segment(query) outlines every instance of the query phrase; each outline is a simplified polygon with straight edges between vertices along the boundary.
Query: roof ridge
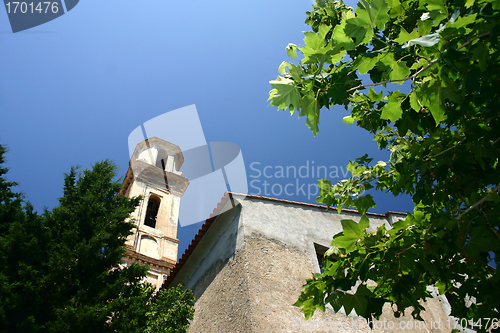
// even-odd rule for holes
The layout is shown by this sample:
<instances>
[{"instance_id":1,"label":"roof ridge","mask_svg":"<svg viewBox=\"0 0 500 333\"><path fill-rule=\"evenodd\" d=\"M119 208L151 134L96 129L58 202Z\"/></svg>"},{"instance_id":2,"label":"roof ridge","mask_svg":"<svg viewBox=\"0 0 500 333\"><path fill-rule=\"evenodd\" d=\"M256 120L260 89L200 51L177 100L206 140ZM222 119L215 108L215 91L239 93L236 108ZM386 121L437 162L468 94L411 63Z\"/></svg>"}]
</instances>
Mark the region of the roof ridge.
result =
<instances>
[{"instance_id":1,"label":"roof ridge","mask_svg":"<svg viewBox=\"0 0 500 333\"><path fill-rule=\"evenodd\" d=\"M233 200L233 196L242 196L250 198L295 204L304 206L331 209L325 205L313 204L281 199L234 192L227 191L223 196L213 211L208 219L206 219L196 235L195 235L187 249L184 252L182 256L172 269L166 280L165 280L160 289L167 288L170 284L180 269L187 260L202 238L209 229L218 216L220 215L223 208L228 200ZM396 212L392 211L386 211L385 214L372 213L368 212L365 214L374 216L385 217L390 214L394 214L407 215L407 213ZM344 212L358 213L358 210L342 208L341 211ZM336 210L336 207L332 208Z\"/></svg>"}]
</instances>

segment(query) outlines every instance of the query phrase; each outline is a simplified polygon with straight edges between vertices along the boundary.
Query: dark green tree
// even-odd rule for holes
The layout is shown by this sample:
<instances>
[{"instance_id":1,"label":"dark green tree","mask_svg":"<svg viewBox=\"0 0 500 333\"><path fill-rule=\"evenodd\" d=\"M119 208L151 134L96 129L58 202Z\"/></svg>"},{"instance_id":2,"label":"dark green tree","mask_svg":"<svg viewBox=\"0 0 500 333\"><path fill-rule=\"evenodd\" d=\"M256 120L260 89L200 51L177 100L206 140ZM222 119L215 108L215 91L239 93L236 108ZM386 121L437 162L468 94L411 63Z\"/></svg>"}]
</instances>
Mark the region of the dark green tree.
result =
<instances>
[{"instance_id":1,"label":"dark green tree","mask_svg":"<svg viewBox=\"0 0 500 333\"><path fill-rule=\"evenodd\" d=\"M284 62L279 69L281 75L271 83L270 104L306 117L309 128L316 134L319 129L320 110L342 105L350 114L343 119L348 124L353 123L371 133L381 149L390 149L390 160L375 163L366 155L348 164L352 177L336 184L322 179L319 184L321 191L318 202L339 207L356 207L362 216L359 222L342 220L343 231L335 236L328 254L336 254L337 261L326 260L323 273L315 275L308 281L298 302L307 317L329 302L337 312L343 305L348 314L352 309L365 318L380 317L383 303L390 302L399 315L412 306L414 318L420 318L421 302L431 295L427 287L433 285L449 297L453 316L464 319L481 331L491 328L500 311L500 273L489 265L498 265L500 258L500 133L500 1L494 0L360 0L356 10L338 1L317 0L306 21L312 31L305 32L304 46L289 44L286 52L293 59L302 53L301 61ZM404 220L394 223L389 231L381 226L376 233L367 232L367 210L375 205L373 197L363 191L373 188L397 195L404 193L412 197L415 208Z\"/></svg>"},{"instance_id":2,"label":"dark green tree","mask_svg":"<svg viewBox=\"0 0 500 333\"><path fill-rule=\"evenodd\" d=\"M115 166L109 160L94 164L92 169L79 172L74 168L65 176L63 197L59 201L59 206L40 215L34 212L30 203L24 204L22 195L13 190L15 183L7 181L5 177L7 169L0 168L0 332L145 332L153 296L154 289L142 282L148 267L134 264L127 267L120 265L124 254L126 237L131 234L134 223L127 220L141 199L116 196L122 185L115 180ZM0 146L0 167L4 160L5 148Z\"/></svg>"}]
</instances>

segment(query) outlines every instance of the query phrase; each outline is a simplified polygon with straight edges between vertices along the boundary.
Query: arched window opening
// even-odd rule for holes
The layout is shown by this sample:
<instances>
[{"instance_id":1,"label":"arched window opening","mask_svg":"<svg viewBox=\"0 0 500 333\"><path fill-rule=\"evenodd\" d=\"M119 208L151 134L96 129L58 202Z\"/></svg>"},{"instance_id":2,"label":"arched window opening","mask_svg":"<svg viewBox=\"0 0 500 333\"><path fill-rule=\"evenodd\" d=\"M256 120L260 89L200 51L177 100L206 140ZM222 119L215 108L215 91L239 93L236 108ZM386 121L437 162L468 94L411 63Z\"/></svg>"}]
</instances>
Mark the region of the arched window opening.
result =
<instances>
[{"instance_id":1,"label":"arched window opening","mask_svg":"<svg viewBox=\"0 0 500 333\"><path fill-rule=\"evenodd\" d=\"M144 224L152 228L155 228L157 216L161 200L158 196L154 195L150 195L149 201L148 202Z\"/></svg>"}]
</instances>

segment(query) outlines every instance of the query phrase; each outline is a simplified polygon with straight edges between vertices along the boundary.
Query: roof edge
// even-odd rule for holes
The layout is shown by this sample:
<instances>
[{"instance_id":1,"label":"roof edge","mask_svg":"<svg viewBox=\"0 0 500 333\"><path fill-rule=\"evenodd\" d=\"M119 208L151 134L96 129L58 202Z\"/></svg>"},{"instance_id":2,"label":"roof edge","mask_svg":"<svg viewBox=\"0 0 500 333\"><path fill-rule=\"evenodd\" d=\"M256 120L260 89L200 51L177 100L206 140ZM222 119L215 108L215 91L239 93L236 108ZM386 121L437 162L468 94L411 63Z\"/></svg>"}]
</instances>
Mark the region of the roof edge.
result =
<instances>
[{"instance_id":1,"label":"roof edge","mask_svg":"<svg viewBox=\"0 0 500 333\"><path fill-rule=\"evenodd\" d=\"M277 202L281 202L311 207L329 209L337 209L335 206L330 208L325 205L313 204L281 199L234 192L225 192L218 204L214 209L209 218L205 220L202 226L192 240L190 244L174 267L172 269L169 275L160 288L161 289L168 288L177 274L201 240L217 218L224 207L229 200L234 201L233 196L240 196L257 199ZM406 213L391 211L386 211L385 214L372 213L368 212L366 214L371 216L386 217L391 214L406 215L408 214ZM341 211L343 212L358 213L358 211L353 209L348 209L342 208Z\"/></svg>"}]
</instances>

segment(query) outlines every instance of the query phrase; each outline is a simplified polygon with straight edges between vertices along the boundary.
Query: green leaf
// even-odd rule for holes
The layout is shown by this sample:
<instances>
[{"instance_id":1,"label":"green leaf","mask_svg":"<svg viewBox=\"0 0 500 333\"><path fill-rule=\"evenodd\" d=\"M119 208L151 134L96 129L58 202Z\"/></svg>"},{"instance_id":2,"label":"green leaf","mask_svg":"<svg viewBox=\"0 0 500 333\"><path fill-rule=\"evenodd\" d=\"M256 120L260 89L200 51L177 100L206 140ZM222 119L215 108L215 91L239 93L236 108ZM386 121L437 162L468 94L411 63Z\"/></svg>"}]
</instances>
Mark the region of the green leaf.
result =
<instances>
[{"instance_id":1,"label":"green leaf","mask_svg":"<svg viewBox=\"0 0 500 333\"><path fill-rule=\"evenodd\" d=\"M355 120L352 116L347 116L343 117L343 122L347 124L348 125L352 124Z\"/></svg>"},{"instance_id":2,"label":"green leaf","mask_svg":"<svg viewBox=\"0 0 500 333\"><path fill-rule=\"evenodd\" d=\"M475 22L476 20L477 14L475 13L472 14L464 17L460 17L449 27L458 28L464 27Z\"/></svg>"},{"instance_id":3,"label":"green leaf","mask_svg":"<svg viewBox=\"0 0 500 333\"><path fill-rule=\"evenodd\" d=\"M338 63L339 62L345 57L346 53L346 51L342 51L340 52L335 54L330 57L329 62L329 63L334 64Z\"/></svg>"},{"instance_id":4,"label":"green leaf","mask_svg":"<svg viewBox=\"0 0 500 333\"><path fill-rule=\"evenodd\" d=\"M305 46L299 49L305 56L307 56L319 53L320 54L324 54L329 50L325 46L326 44L325 37L327 33L331 30L331 27L326 25L320 25L318 33L311 31L305 32L304 42Z\"/></svg>"},{"instance_id":5,"label":"green leaf","mask_svg":"<svg viewBox=\"0 0 500 333\"><path fill-rule=\"evenodd\" d=\"M355 250L355 244L358 240L359 238L355 236L351 235L344 235L343 233L339 233L334 239L334 244L339 248L344 249L346 253L349 253Z\"/></svg>"},{"instance_id":6,"label":"green leaf","mask_svg":"<svg viewBox=\"0 0 500 333\"><path fill-rule=\"evenodd\" d=\"M448 14L447 13L447 8L444 0L427 0L427 9L430 11L437 11Z\"/></svg>"},{"instance_id":7,"label":"green leaf","mask_svg":"<svg viewBox=\"0 0 500 333\"><path fill-rule=\"evenodd\" d=\"M446 4L445 6L445 1L441 0L427 0L427 8L430 12L431 19L434 21L434 26L435 26L439 25L442 20L448 17L448 10Z\"/></svg>"},{"instance_id":8,"label":"green leaf","mask_svg":"<svg viewBox=\"0 0 500 333\"><path fill-rule=\"evenodd\" d=\"M346 26L344 30L347 36L348 36L356 40L356 45L367 43L373 37L372 20L368 11L367 12L368 4L363 0L361 0L358 7L355 11L356 13L356 17L347 19Z\"/></svg>"},{"instance_id":9,"label":"green leaf","mask_svg":"<svg viewBox=\"0 0 500 333\"><path fill-rule=\"evenodd\" d=\"M295 85L293 80L284 78L277 79L279 80L270 81L271 86L274 88L270 93L270 97L269 98L271 101L270 105L276 106L280 109L285 109L290 108L292 114L294 109L299 109L301 105L300 104L300 95L298 87Z\"/></svg>"},{"instance_id":10,"label":"green leaf","mask_svg":"<svg viewBox=\"0 0 500 333\"><path fill-rule=\"evenodd\" d=\"M342 293L341 295L343 295L340 302L343 304L346 314L350 314L353 309L358 313L362 313L362 314L366 313L366 309L368 305L368 302L366 297L358 295L351 295Z\"/></svg>"},{"instance_id":11,"label":"green leaf","mask_svg":"<svg viewBox=\"0 0 500 333\"><path fill-rule=\"evenodd\" d=\"M315 97L313 92L312 91L301 100L303 105L301 115L307 115L307 119L306 123L315 136L319 130L318 126L319 122L319 117L320 109L318 100Z\"/></svg>"},{"instance_id":12,"label":"green leaf","mask_svg":"<svg viewBox=\"0 0 500 333\"><path fill-rule=\"evenodd\" d=\"M430 34L433 24L432 20L419 20L418 22L417 20L418 34L421 38L422 37Z\"/></svg>"},{"instance_id":13,"label":"green leaf","mask_svg":"<svg viewBox=\"0 0 500 333\"><path fill-rule=\"evenodd\" d=\"M357 67L358 70L360 74L365 74L369 72L377 63L380 59L381 58L381 54L377 54L377 55L370 54L370 56L360 57L359 63Z\"/></svg>"},{"instance_id":14,"label":"green leaf","mask_svg":"<svg viewBox=\"0 0 500 333\"><path fill-rule=\"evenodd\" d=\"M305 74L303 68L292 63L287 63L287 68L290 74L295 82L295 84L299 83L299 84L304 82L305 81L304 78Z\"/></svg>"},{"instance_id":15,"label":"green leaf","mask_svg":"<svg viewBox=\"0 0 500 333\"><path fill-rule=\"evenodd\" d=\"M362 218L359 224L365 228L369 227L368 226L368 219L363 219L364 215L368 210L370 208L375 208L376 206L372 196L369 194L366 195L361 197L354 200L354 204L359 212L362 216ZM363 221L363 224L361 224L361 221ZM366 227L365 225L366 222Z\"/></svg>"},{"instance_id":16,"label":"green leaf","mask_svg":"<svg viewBox=\"0 0 500 333\"><path fill-rule=\"evenodd\" d=\"M477 43L473 51L473 55L471 59L471 61L478 61L478 64L481 71L482 72L486 71L488 66L489 54L489 48L483 43Z\"/></svg>"},{"instance_id":17,"label":"green leaf","mask_svg":"<svg viewBox=\"0 0 500 333\"><path fill-rule=\"evenodd\" d=\"M373 30L375 27L381 30L384 29L385 25L389 20L390 18L388 14L389 8L385 0L375 0L371 2L371 4L364 0L360 0L358 7L355 11L357 16L353 18L348 19L344 30L347 35L348 36L355 39L357 45L366 43L371 40L374 34Z\"/></svg>"},{"instance_id":18,"label":"green leaf","mask_svg":"<svg viewBox=\"0 0 500 333\"><path fill-rule=\"evenodd\" d=\"M393 235L397 234L400 231L406 229L411 225L412 225L411 216L410 214L409 214L406 219L397 221L392 224L392 230L391 228L388 232Z\"/></svg>"},{"instance_id":19,"label":"green leaf","mask_svg":"<svg viewBox=\"0 0 500 333\"><path fill-rule=\"evenodd\" d=\"M368 221L364 219L365 220L362 220L358 223L352 220L341 220L341 223L343 228L343 232L344 236L351 237L355 238L357 240L363 237L364 231L369 225Z\"/></svg>"},{"instance_id":20,"label":"green leaf","mask_svg":"<svg viewBox=\"0 0 500 333\"><path fill-rule=\"evenodd\" d=\"M379 102L383 100L383 92L381 91L377 94L373 88L371 86L369 90L368 96L371 102Z\"/></svg>"},{"instance_id":21,"label":"green leaf","mask_svg":"<svg viewBox=\"0 0 500 333\"><path fill-rule=\"evenodd\" d=\"M442 82L433 78L423 84L421 89L425 97L426 98L422 98L422 102L430 111L435 121L437 127L440 123L446 118L444 104L444 94L443 89Z\"/></svg>"},{"instance_id":22,"label":"green leaf","mask_svg":"<svg viewBox=\"0 0 500 333\"><path fill-rule=\"evenodd\" d=\"M497 235L490 230L487 226L472 227L470 234L470 238L468 242L465 246L465 250L468 257L469 257L475 262L481 262L481 252L486 253L496 250L500 247L500 241Z\"/></svg>"},{"instance_id":23,"label":"green leaf","mask_svg":"<svg viewBox=\"0 0 500 333\"><path fill-rule=\"evenodd\" d=\"M383 107L381 117L381 119L386 119L392 121L390 122L395 122L401 118L402 114L401 103L395 93L391 93L388 98L388 100L387 104Z\"/></svg>"},{"instance_id":24,"label":"green leaf","mask_svg":"<svg viewBox=\"0 0 500 333\"><path fill-rule=\"evenodd\" d=\"M348 20L346 26L344 30L347 36L355 40L355 44L356 46L361 44L366 43L373 37L373 32L371 29L367 29L364 25L369 25L369 22L366 22L358 18L353 18Z\"/></svg>"},{"instance_id":25,"label":"green leaf","mask_svg":"<svg viewBox=\"0 0 500 333\"><path fill-rule=\"evenodd\" d=\"M415 91L412 91L410 94L410 105L416 112L420 112L421 108L421 107L418 101L417 96Z\"/></svg>"},{"instance_id":26,"label":"green leaf","mask_svg":"<svg viewBox=\"0 0 500 333\"><path fill-rule=\"evenodd\" d=\"M397 18L401 15L404 15L405 11L401 4L402 3L398 0L388 0L387 2L390 9L389 14L392 19Z\"/></svg>"},{"instance_id":27,"label":"green leaf","mask_svg":"<svg viewBox=\"0 0 500 333\"><path fill-rule=\"evenodd\" d=\"M448 289L448 285L447 287L446 283L442 282L437 282L435 286L439 289L438 290L441 295L444 295Z\"/></svg>"},{"instance_id":28,"label":"green leaf","mask_svg":"<svg viewBox=\"0 0 500 333\"><path fill-rule=\"evenodd\" d=\"M468 8L472 7L475 1L476 0L467 0L465 6L467 8Z\"/></svg>"},{"instance_id":29,"label":"green leaf","mask_svg":"<svg viewBox=\"0 0 500 333\"><path fill-rule=\"evenodd\" d=\"M325 252L324 256L327 257L334 255L338 255L340 254L340 250L336 246L332 246Z\"/></svg>"},{"instance_id":30,"label":"green leaf","mask_svg":"<svg viewBox=\"0 0 500 333\"><path fill-rule=\"evenodd\" d=\"M416 30L412 30L411 33L409 33L403 28L402 27L399 36L394 41L401 45L413 39L415 39L419 37L418 31Z\"/></svg>"},{"instance_id":31,"label":"green leaf","mask_svg":"<svg viewBox=\"0 0 500 333\"><path fill-rule=\"evenodd\" d=\"M297 57L297 53L296 52L297 46L294 44L290 43L286 48L287 55L293 60Z\"/></svg>"},{"instance_id":32,"label":"green leaf","mask_svg":"<svg viewBox=\"0 0 500 333\"><path fill-rule=\"evenodd\" d=\"M334 49L337 50L343 49L346 50L351 50L355 48L354 42L350 37L346 35L345 31L346 23L347 25L347 20L343 20L342 23L336 26L335 27L333 32L331 41L334 45Z\"/></svg>"},{"instance_id":33,"label":"green leaf","mask_svg":"<svg viewBox=\"0 0 500 333\"><path fill-rule=\"evenodd\" d=\"M414 133L418 132L419 128L419 123L418 119L416 119L414 115L406 113L402 117L397 123L398 132L400 136L404 136L407 134L408 130L410 130Z\"/></svg>"},{"instance_id":34,"label":"green leaf","mask_svg":"<svg viewBox=\"0 0 500 333\"><path fill-rule=\"evenodd\" d=\"M395 80L408 78L410 74L410 70L403 61L399 61L394 63L391 67L391 71L389 74L389 79L391 80ZM402 85L403 81L401 81Z\"/></svg>"},{"instance_id":35,"label":"green leaf","mask_svg":"<svg viewBox=\"0 0 500 333\"><path fill-rule=\"evenodd\" d=\"M389 21L389 16L388 14L389 8L385 0L373 0L370 5L364 0L360 0L360 4L365 8L371 27L376 27L380 30L383 30L385 28L385 24ZM365 15L365 11L361 10L358 12L358 15Z\"/></svg>"},{"instance_id":36,"label":"green leaf","mask_svg":"<svg viewBox=\"0 0 500 333\"><path fill-rule=\"evenodd\" d=\"M287 62L283 61L279 67L278 70L279 74L284 75L286 74L286 70L289 64Z\"/></svg>"},{"instance_id":37,"label":"green leaf","mask_svg":"<svg viewBox=\"0 0 500 333\"><path fill-rule=\"evenodd\" d=\"M324 38L312 31L307 31L309 32L305 32L304 42L306 46L312 50L317 50L321 47L325 45L325 43Z\"/></svg>"}]
</instances>

